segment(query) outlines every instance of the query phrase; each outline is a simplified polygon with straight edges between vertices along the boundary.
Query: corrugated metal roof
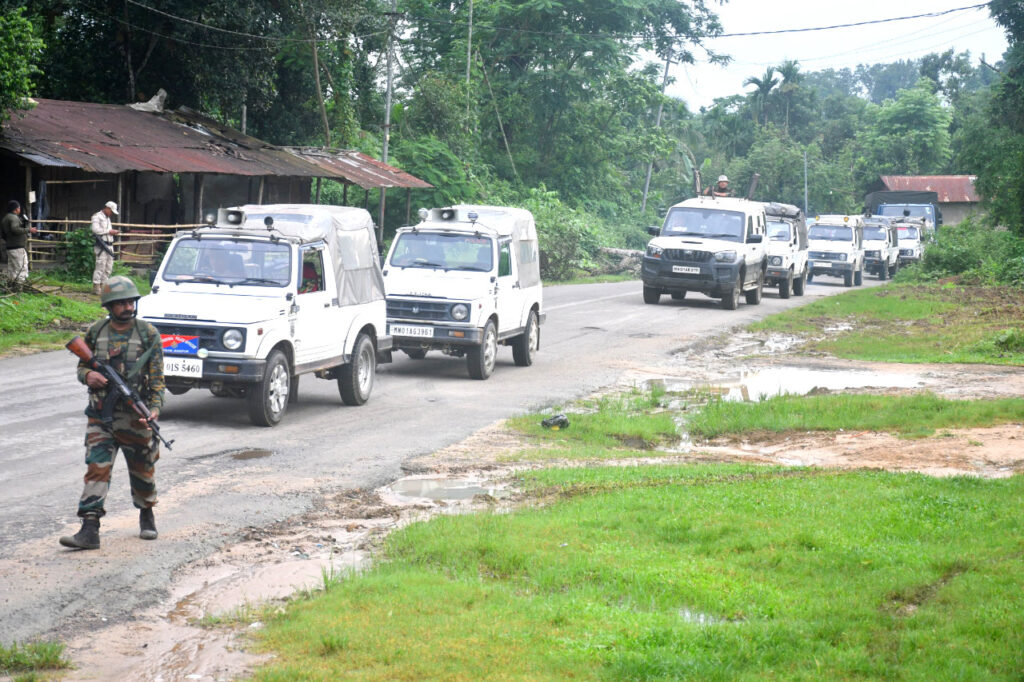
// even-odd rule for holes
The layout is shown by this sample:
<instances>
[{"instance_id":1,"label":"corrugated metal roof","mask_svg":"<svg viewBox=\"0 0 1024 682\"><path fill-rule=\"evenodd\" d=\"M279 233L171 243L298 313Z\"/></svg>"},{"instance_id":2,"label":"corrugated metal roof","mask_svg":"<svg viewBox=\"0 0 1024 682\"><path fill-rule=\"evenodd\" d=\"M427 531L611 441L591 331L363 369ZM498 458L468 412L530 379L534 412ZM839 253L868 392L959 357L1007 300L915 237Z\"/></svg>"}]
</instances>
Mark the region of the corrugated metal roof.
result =
<instances>
[{"instance_id":1,"label":"corrugated metal roof","mask_svg":"<svg viewBox=\"0 0 1024 682\"><path fill-rule=\"evenodd\" d=\"M113 174L129 171L192 173L216 173L246 176L328 177L357 184L366 189L382 187L431 187L412 176L355 152L345 152L346 166L336 168L246 135L186 108L158 113L138 111L126 106L39 99L33 109L15 114L0 131L0 149L43 167L71 167L94 173Z\"/></svg>"},{"instance_id":2,"label":"corrugated metal roof","mask_svg":"<svg viewBox=\"0 0 1024 682\"><path fill-rule=\"evenodd\" d=\"M297 147L287 147L288 151L302 159L316 165L326 172L324 177L341 175L350 182L365 189L381 187L418 188L432 188L432 185L409 174L355 150L326 150L319 148Z\"/></svg>"},{"instance_id":3,"label":"corrugated metal roof","mask_svg":"<svg viewBox=\"0 0 1024 682\"><path fill-rule=\"evenodd\" d=\"M975 203L981 200L974 187L976 176L970 175L901 176L883 175L881 179L886 188L891 191L930 191L937 192L939 203Z\"/></svg>"}]
</instances>

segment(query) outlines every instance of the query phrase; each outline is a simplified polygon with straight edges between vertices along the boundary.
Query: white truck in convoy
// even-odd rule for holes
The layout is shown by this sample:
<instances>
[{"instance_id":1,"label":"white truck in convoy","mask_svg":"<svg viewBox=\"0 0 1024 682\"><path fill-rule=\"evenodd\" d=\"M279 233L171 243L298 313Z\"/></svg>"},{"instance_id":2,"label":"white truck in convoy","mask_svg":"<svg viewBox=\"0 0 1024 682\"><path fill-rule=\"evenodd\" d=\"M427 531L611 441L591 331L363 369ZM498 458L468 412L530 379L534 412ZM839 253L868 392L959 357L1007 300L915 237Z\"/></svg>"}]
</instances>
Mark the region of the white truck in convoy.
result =
<instances>
[{"instance_id":1,"label":"white truck in convoy","mask_svg":"<svg viewBox=\"0 0 1024 682\"><path fill-rule=\"evenodd\" d=\"M764 204L767 221L767 241L768 263L766 285L777 286L781 298L788 298L793 294L797 296L804 296L808 272L808 247L807 228L802 210L794 205L773 202Z\"/></svg>"},{"instance_id":2,"label":"white truck in convoy","mask_svg":"<svg viewBox=\"0 0 1024 682\"><path fill-rule=\"evenodd\" d=\"M912 264L920 261L923 253L923 239L925 231L924 219L904 217L894 222L897 232L899 251L899 260L901 265Z\"/></svg>"},{"instance_id":3,"label":"white truck in convoy","mask_svg":"<svg viewBox=\"0 0 1024 682\"><path fill-rule=\"evenodd\" d=\"M821 275L826 275L843 278L845 287L861 286L863 282L864 262L863 232L864 226L863 217L858 215L822 215L817 217L808 230L810 268L808 280Z\"/></svg>"},{"instance_id":4,"label":"white truck in convoy","mask_svg":"<svg viewBox=\"0 0 1024 682\"><path fill-rule=\"evenodd\" d=\"M530 366L540 345L540 326L545 319L542 303L538 238L533 216L525 209L479 205L460 205L420 210L421 223L398 230L390 248L383 271L387 300L387 323L395 347L414 359L422 359L433 349L450 356L466 358L468 373L473 379L487 379L494 370L498 345L511 345L516 366Z\"/></svg>"},{"instance_id":5,"label":"white truck in convoy","mask_svg":"<svg viewBox=\"0 0 1024 682\"><path fill-rule=\"evenodd\" d=\"M766 225L765 209L763 203L739 198L703 196L686 200L670 208L661 227L649 227L647 232L655 237L649 241L642 263L643 301L649 304L657 304L662 294L670 294L675 300L683 299L688 291L697 291L713 298L720 298L723 309L736 310L741 292L749 305L761 302L768 264L764 240Z\"/></svg>"},{"instance_id":6,"label":"white truck in convoy","mask_svg":"<svg viewBox=\"0 0 1024 682\"><path fill-rule=\"evenodd\" d=\"M280 422L290 401L296 400L299 375L310 373L337 382L342 402L359 406L370 398L378 359L390 361L391 340L386 331L384 290L372 220L365 209L322 205L275 205L251 205L221 210L209 226L177 233L154 276L151 293L139 300L139 316L155 325L163 339L165 375L168 391L176 396L194 388L208 388L215 396L245 398L251 422L270 427Z\"/></svg>"},{"instance_id":7,"label":"white truck in convoy","mask_svg":"<svg viewBox=\"0 0 1024 682\"><path fill-rule=\"evenodd\" d=\"M895 226L890 218L883 216L872 216L864 219L863 238L863 244L865 259L865 270L875 275L883 281L895 275L899 267L899 257L898 234Z\"/></svg>"}]
</instances>

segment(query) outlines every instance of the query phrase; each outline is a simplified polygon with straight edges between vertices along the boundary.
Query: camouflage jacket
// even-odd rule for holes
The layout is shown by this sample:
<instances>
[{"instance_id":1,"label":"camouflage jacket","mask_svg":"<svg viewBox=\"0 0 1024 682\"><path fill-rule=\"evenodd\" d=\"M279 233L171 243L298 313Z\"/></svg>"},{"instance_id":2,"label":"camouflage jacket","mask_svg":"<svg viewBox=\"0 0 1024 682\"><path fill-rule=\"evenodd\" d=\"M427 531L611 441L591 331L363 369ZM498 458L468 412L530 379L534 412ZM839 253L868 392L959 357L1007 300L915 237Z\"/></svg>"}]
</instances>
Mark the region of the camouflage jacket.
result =
<instances>
[{"instance_id":1,"label":"camouflage jacket","mask_svg":"<svg viewBox=\"0 0 1024 682\"><path fill-rule=\"evenodd\" d=\"M156 328L148 322L136 318L128 332L118 332L111 327L107 318L93 324L84 337L86 344L96 355L97 360L108 363L124 377L129 384L138 391L150 410L162 408L165 388L162 343L160 335ZM106 396L107 388L96 391L90 388L90 407L97 411L101 409L103 400ZM78 380L85 385L89 367L80 361L77 372ZM135 373L131 373L136 360L152 348L150 355ZM104 345L108 351L103 352Z\"/></svg>"}]
</instances>

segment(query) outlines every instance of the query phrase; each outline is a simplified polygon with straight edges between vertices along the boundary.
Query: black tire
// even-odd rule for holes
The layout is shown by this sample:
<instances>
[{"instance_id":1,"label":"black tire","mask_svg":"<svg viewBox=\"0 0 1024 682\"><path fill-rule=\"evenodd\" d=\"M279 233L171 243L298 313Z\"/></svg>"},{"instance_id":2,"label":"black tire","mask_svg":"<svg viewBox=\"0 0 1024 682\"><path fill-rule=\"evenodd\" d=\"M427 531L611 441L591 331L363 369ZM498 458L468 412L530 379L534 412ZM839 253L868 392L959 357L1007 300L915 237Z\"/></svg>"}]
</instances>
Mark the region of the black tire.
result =
<instances>
[{"instance_id":1,"label":"black tire","mask_svg":"<svg viewBox=\"0 0 1024 682\"><path fill-rule=\"evenodd\" d=\"M515 337L512 341L513 358L516 365L522 367L526 367L532 365L535 354L539 348L540 337L538 320L536 312L531 310L528 317L526 329L522 335Z\"/></svg>"},{"instance_id":2,"label":"black tire","mask_svg":"<svg viewBox=\"0 0 1024 682\"><path fill-rule=\"evenodd\" d=\"M357 338L353 350L351 361L340 368L337 381L340 395L345 405L356 406L365 404L368 400L372 391L374 381L376 364L376 353L372 340L365 333L360 333Z\"/></svg>"},{"instance_id":3,"label":"black tire","mask_svg":"<svg viewBox=\"0 0 1024 682\"><path fill-rule=\"evenodd\" d=\"M290 390L289 399L289 404L294 404L298 402L299 392L299 384L300 376L293 376Z\"/></svg>"},{"instance_id":4,"label":"black tire","mask_svg":"<svg viewBox=\"0 0 1024 682\"><path fill-rule=\"evenodd\" d=\"M863 283L864 269L862 264L862 268L853 274L853 284L856 286L862 286Z\"/></svg>"},{"instance_id":5,"label":"black tire","mask_svg":"<svg viewBox=\"0 0 1024 682\"><path fill-rule=\"evenodd\" d=\"M844 287L853 287L853 271L849 271L844 273L843 278L844 276Z\"/></svg>"},{"instance_id":6,"label":"black tire","mask_svg":"<svg viewBox=\"0 0 1024 682\"><path fill-rule=\"evenodd\" d=\"M274 426L280 422L286 412L289 400L291 385L291 369L286 355L279 350L274 350L268 357L262 382L253 385L246 395L250 420L257 426Z\"/></svg>"},{"instance_id":7,"label":"black tire","mask_svg":"<svg viewBox=\"0 0 1024 682\"><path fill-rule=\"evenodd\" d=\"M809 269L807 271L806 278L806 282L810 283L813 279L813 270Z\"/></svg>"},{"instance_id":8,"label":"black tire","mask_svg":"<svg viewBox=\"0 0 1024 682\"><path fill-rule=\"evenodd\" d=\"M888 264L883 261L880 265L878 271L878 279L882 281L887 280L889 272Z\"/></svg>"},{"instance_id":9,"label":"black tire","mask_svg":"<svg viewBox=\"0 0 1024 682\"><path fill-rule=\"evenodd\" d=\"M645 304L656 304L659 302L661 294L661 290L655 287L651 287L644 285L643 288L643 299Z\"/></svg>"},{"instance_id":10,"label":"black tire","mask_svg":"<svg viewBox=\"0 0 1024 682\"><path fill-rule=\"evenodd\" d=\"M467 369L471 378L479 380L486 380L492 374L495 364L497 349L497 334L493 320L488 320L484 328L482 345L470 347L467 351Z\"/></svg>"},{"instance_id":11,"label":"black tire","mask_svg":"<svg viewBox=\"0 0 1024 682\"><path fill-rule=\"evenodd\" d=\"M745 292L745 299L747 304L754 305L760 304L763 296L764 278L764 272L762 269L758 274L755 288Z\"/></svg>"},{"instance_id":12,"label":"black tire","mask_svg":"<svg viewBox=\"0 0 1024 682\"><path fill-rule=\"evenodd\" d=\"M780 298L785 299L790 298L794 282L793 271L789 271L784 279L780 280L778 289Z\"/></svg>"},{"instance_id":13,"label":"black tire","mask_svg":"<svg viewBox=\"0 0 1024 682\"><path fill-rule=\"evenodd\" d=\"M670 297L674 300L681 300L685 299L687 293L686 289L681 291L673 292Z\"/></svg>"},{"instance_id":14,"label":"black tire","mask_svg":"<svg viewBox=\"0 0 1024 682\"><path fill-rule=\"evenodd\" d=\"M736 310L739 304L740 290L740 280L735 285L721 300L721 307L726 310Z\"/></svg>"},{"instance_id":15,"label":"black tire","mask_svg":"<svg viewBox=\"0 0 1024 682\"><path fill-rule=\"evenodd\" d=\"M795 296L803 296L805 293L807 280L809 282L809 271L805 268L799 277L795 278L793 281L792 291Z\"/></svg>"},{"instance_id":16,"label":"black tire","mask_svg":"<svg viewBox=\"0 0 1024 682\"><path fill-rule=\"evenodd\" d=\"M417 360L423 360L426 356L428 351L425 349L419 348L421 349L403 349L410 359Z\"/></svg>"}]
</instances>

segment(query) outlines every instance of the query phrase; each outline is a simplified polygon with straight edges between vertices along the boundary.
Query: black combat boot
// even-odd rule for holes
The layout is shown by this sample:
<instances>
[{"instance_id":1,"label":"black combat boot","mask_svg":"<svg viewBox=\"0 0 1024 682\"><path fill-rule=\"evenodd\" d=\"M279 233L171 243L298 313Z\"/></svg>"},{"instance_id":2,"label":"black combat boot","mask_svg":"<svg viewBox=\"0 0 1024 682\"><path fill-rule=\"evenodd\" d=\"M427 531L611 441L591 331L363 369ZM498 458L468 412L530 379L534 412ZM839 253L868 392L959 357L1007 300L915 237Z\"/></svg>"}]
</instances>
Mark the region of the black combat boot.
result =
<instances>
[{"instance_id":1,"label":"black combat boot","mask_svg":"<svg viewBox=\"0 0 1024 682\"><path fill-rule=\"evenodd\" d=\"M94 516L83 517L81 529L74 536L62 536L59 540L60 544L66 547L82 549L97 549L100 547L99 530L100 523L98 518Z\"/></svg>"},{"instance_id":2,"label":"black combat boot","mask_svg":"<svg viewBox=\"0 0 1024 682\"><path fill-rule=\"evenodd\" d=\"M155 524L154 514L152 508L140 509L139 523L140 525L140 538L150 540L156 539L158 535Z\"/></svg>"}]
</instances>

